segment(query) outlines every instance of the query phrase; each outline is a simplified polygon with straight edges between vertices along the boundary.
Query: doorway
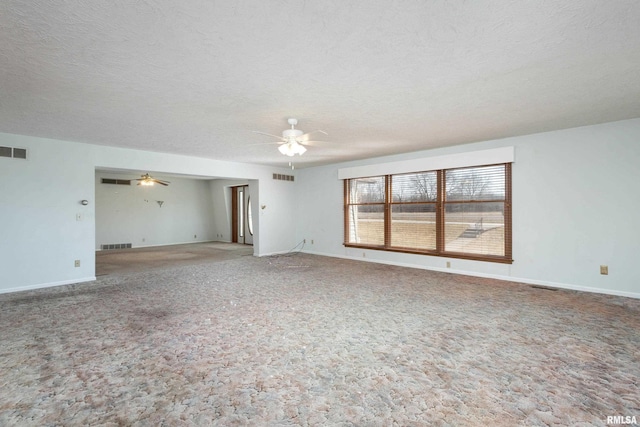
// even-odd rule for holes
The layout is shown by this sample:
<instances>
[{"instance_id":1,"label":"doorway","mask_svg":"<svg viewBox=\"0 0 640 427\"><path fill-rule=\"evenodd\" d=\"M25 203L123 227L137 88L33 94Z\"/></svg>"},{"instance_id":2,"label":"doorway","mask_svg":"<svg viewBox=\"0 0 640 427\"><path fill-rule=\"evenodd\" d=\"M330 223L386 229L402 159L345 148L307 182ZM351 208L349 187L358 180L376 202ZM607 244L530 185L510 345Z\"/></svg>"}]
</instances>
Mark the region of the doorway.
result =
<instances>
[{"instance_id":1,"label":"doorway","mask_svg":"<svg viewBox=\"0 0 640 427\"><path fill-rule=\"evenodd\" d=\"M252 205L250 190L248 185L241 186L236 186L231 188L232 192L232 242L253 245L253 230Z\"/></svg>"}]
</instances>

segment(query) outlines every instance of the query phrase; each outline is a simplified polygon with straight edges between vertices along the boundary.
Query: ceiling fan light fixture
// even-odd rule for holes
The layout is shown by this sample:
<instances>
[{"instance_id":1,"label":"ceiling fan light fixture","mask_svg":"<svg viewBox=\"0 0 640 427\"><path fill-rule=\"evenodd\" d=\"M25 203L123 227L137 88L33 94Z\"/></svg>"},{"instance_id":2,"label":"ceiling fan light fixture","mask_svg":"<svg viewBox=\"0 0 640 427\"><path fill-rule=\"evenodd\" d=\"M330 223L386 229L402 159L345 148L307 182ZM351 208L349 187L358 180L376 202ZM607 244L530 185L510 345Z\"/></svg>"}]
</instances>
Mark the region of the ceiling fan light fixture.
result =
<instances>
[{"instance_id":1,"label":"ceiling fan light fixture","mask_svg":"<svg viewBox=\"0 0 640 427\"><path fill-rule=\"evenodd\" d=\"M290 148L290 144L288 143L286 143L279 146L278 149L282 155L293 156L293 153L291 149Z\"/></svg>"},{"instance_id":2,"label":"ceiling fan light fixture","mask_svg":"<svg viewBox=\"0 0 640 427\"><path fill-rule=\"evenodd\" d=\"M147 174L141 175L141 178L136 180L137 182L138 180L138 186L152 186L157 183L163 186L168 186L170 182L157 179L146 173Z\"/></svg>"},{"instance_id":3,"label":"ceiling fan light fixture","mask_svg":"<svg viewBox=\"0 0 640 427\"><path fill-rule=\"evenodd\" d=\"M293 140L279 146L278 149L281 154L291 157L297 154L300 155L307 151L305 147L294 140Z\"/></svg>"},{"instance_id":4,"label":"ceiling fan light fixture","mask_svg":"<svg viewBox=\"0 0 640 427\"><path fill-rule=\"evenodd\" d=\"M298 143L296 143L294 149L296 149L296 153L299 155L301 155L307 151L307 149L302 145Z\"/></svg>"}]
</instances>

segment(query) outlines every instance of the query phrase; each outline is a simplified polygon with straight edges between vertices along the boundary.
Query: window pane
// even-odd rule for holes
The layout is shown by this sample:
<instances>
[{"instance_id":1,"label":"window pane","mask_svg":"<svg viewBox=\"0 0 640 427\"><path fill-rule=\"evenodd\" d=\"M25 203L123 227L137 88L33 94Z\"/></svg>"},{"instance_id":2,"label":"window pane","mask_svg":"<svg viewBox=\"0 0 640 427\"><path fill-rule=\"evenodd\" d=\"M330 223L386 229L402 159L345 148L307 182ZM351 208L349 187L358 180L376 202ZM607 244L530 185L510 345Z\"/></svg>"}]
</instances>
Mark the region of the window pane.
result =
<instances>
[{"instance_id":1,"label":"window pane","mask_svg":"<svg viewBox=\"0 0 640 427\"><path fill-rule=\"evenodd\" d=\"M437 174L434 170L430 172L399 175L392 176L392 202L435 202L437 199Z\"/></svg>"},{"instance_id":2,"label":"window pane","mask_svg":"<svg viewBox=\"0 0 640 427\"><path fill-rule=\"evenodd\" d=\"M446 201L452 201L483 200L505 200L505 165L459 169L445 170Z\"/></svg>"},{"instance_id":3,"label":"window pane","mask_svg":"<svg viewBox=\"0 0 640 427\"><path fill-rule=\"evenodd\" d=\"M504 256L505 240L505 227L503 211L504 203L498 202L485 202L483 203L447 203L445 209L445 251L475 254Z\"/></svg>"},{"instance_id":4,"label":"window pane","mask_svg":"<svg viewBox=\"0 0 640 427\"><path fill-rule=\"evenodd\" d=\"M384 205L369 205L365 206L351 205L348 210L349 238L349 243L369 245L384 245Z\"/></svg>"},{"instance_id":5,"label":"window pane","mask_svg":"<svg viewBox=\"0 0 640 427\"><path fill-rule=\"evenodd\" d=\"M247 224L250 235L253 235L253 231L252 210L251 199L249 195L247 203Z\"/></svg>"},{"instance_id":6,"label":"window pane","mask_svg":"<svg viewBox=\"0 0 640 427\"><path fill-rule=\"evenodd\" d=\"M379 177L351 179L349 182L350 186L349 204L365 203L385 203L385 179L384 175Z\"/></svg>"},{"instance_id":7,"label":"window pane","mask_svg":"<svg viewBox=\"0 0 640 427\"><path fill-rule=\"evenodd\" d=\"M244 196L244 190L240 189L238 192L238 209L239 235L240 237L244 237L244 202L243 204Z\"/></svg>"},{"instance_id":8,"label":"window pane","mask_svg":"<svg viewBox=\"0 0 640 427\"><path fill-rule=\"evenodd\" d=\"M391 224L391 246L405 248L436 250L436 204L416 204L402 205L392 205Z\"/></svg>"}]
</instances>

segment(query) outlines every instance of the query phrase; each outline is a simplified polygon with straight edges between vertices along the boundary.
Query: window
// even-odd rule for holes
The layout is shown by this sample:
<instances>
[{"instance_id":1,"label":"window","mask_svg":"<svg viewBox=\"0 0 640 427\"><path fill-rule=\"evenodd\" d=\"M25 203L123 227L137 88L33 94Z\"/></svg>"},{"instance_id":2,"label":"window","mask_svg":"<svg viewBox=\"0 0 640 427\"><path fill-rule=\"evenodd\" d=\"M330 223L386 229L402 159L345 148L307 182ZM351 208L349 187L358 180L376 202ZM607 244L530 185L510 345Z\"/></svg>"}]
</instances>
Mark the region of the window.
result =
<instances>
[{"instance_id":1,"label":"window","mask_svg":"<svg viewBox=\"0 0 640 427\"><path fill-rule=\"evenodd\" d=\"M247 200L247 227L250 234L251 235L253 235L253 229L252 210L251 197L249 196Z\"/></svg>"},{"instance_id":2,"label":"window","mask_svg":"<svg viewBox=\"0 0 640 427\"><path fill-rule=\"evenodd\" d=\"M245 215L244 212L244 188L240 188L238 191L238 223L239 237L245 237L244 230L245 227L244 222Z\"/></svg>"},{"instance_id":3,"label":"window","mask_svg":"<svg viewBox=\"0 0 640 427\"><path fill-rule=\"evenodd\" d=\"M431 172L397 175L390 176L391 183L390 230L390 247L424 250L436 250L437 245L436 230L437 192L437 172Z\"/></svg>"},{"instance_id":4,"label":"window","mask_svg":"<svg viewBox=\"0 0 640 427\"><path fill-rule=\"evenodd\" d=\"M440 170L362 178L345 179L345 246L365 248L511 263L511 163L494 165Z\"/></svg>"},{"instance_id":5,"label":"window","mask_svg":"<svg viewBox=\"0 0 640 427\"><path fill-rule=\"evenodd\" d=\"M384 220L385 198L385 177L376 177L372 178L360 178L350 180L349 193L349 207L348 211L349 225L349 233L350 237L349 242L366 245L380 246L384 246Z\"/></svg>"}]
</instances>

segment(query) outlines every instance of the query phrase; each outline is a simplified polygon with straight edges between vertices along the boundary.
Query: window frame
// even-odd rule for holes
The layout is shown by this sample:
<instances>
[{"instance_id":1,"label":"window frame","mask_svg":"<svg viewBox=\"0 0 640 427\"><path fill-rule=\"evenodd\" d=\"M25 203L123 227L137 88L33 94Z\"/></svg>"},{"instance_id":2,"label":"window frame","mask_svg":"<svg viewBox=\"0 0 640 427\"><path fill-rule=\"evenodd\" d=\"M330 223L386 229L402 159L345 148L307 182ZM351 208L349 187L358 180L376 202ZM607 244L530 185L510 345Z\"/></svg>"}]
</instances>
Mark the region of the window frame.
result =
<instances>
[{"instance_id":1,"label":"window frame","mask_svg":"<svg viewBox=\"0 0 640 427\"><path fill-rule=\"evenodd\" d=\"M384 177L385 187L385 196L383 212L384 234L384 245L375 245L349 242L350 234L350 223L349 218L351 206L358 205L368 205L372 203L351 203L350 182L367 177L349 178L343 180L344 202L344 227L343 246L351 248L357 248L443 257L511 264L513 263L512 254L512 162L499 163L414 172L373 176L368 178L377 178ZM504 255L494 255L449 251L445 251L445 242L446 204L461 203L455 200L447 201L445 187L445 177L447 171L473 168L495 167L496 166L504 166L505 189L504 200L480 200L464 201L463 203L483 203L488 202L503 203L504 223ZM393 205L412 204L412 202L393 202L392 191L393 176L435 172L437 177L437 195L435 215L436 226L435 224L436 243L435 250L405 247L391 246L391 216ZM414 202L417 203L433 203L431 202Z\"/></svg>"}]
</instances>

